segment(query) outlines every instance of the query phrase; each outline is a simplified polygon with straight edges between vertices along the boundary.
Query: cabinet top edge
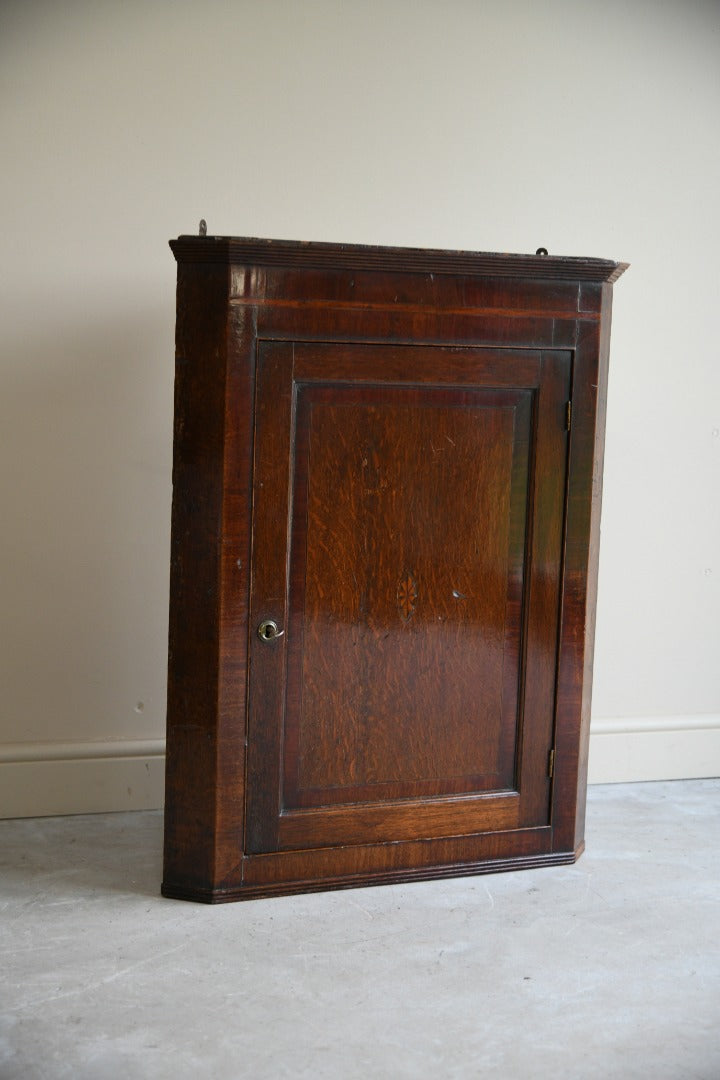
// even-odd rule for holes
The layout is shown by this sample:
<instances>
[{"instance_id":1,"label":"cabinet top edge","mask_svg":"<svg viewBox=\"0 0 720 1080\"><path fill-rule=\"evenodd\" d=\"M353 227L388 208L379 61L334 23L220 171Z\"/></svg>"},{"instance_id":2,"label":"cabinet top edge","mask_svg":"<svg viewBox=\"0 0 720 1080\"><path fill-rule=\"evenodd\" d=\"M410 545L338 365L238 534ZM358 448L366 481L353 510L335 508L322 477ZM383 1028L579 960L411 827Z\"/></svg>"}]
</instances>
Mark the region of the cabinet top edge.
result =
<instances>
[{"instance_id":1,"label":"cabinet top edge","mask_svg":"<svg viewBox=\"0 0 720 1080\"><path fill-rule=\"evenodd\" d=\"M244 237L182 235L169 243L178 263L209 263L276 266L305 269L356 270L475 275L484 276L614 283L630 264L605 259L528 254L496 253L314 242L304 242Z\"/></svg>"}]
</instances>

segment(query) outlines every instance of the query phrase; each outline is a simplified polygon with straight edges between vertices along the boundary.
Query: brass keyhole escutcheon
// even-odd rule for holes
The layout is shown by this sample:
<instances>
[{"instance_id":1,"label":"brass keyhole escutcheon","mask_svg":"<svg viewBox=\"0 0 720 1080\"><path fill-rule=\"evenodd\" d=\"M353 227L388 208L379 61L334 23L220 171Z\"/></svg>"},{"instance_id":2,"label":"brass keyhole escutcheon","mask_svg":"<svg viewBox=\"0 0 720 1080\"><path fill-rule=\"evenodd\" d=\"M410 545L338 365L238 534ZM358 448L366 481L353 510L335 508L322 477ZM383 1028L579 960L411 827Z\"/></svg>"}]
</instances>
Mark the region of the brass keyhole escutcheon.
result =
<instances>
[{"instance_id":1,"label":"brass keyhole escutcheon","mask_svg":"<svg viewBox=\"0 0 720 1080\"><path fill-rule=\"evenodd\" d=\"M277 623L273 620L264 620L258 627L258 636L264 642L269 643L282 636L285 632L279 629Z\"/></svg>"}]
</instances>

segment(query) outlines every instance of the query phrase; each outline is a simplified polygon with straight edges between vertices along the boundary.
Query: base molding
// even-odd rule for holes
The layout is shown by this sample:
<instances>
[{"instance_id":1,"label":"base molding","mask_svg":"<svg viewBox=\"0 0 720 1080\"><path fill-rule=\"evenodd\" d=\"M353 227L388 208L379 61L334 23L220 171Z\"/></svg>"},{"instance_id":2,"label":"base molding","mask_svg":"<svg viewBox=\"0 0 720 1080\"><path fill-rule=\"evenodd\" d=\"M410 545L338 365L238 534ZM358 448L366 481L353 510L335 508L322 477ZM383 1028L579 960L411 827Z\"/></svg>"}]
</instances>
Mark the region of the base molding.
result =
<instances>
[{"instance_id":1,"label":"base molding","mask_svg":"<svg viewBox=\"0 0 720 1080\"><path fill-rule=\"evenodd\" d=\"M41 817L119 811L129 811L162 808L164 800L165 740L154 740L7 744L0 747L0 818Z\"/></svg>"},{"instance_id":2,"label":"base molding","mask_svg":"<svg viewBox=\"0 0 720 1080\"><path fill-rule=\"evenodd\" d=\"M578 859L584 848L584 843L575 851L540 854L434 866L316 879L305 879L274 884L258 884L232 888L211 889L176 886L163 882L160 893L167 898L214 904L292 895L301 893L333 891L421 881L473 876L518 870L572 864Z\"/></svg>"},{"instance_id":3,"label":"base molding","mask_svg":"<svg viewBox=\"0 0 720 1080\"><path fill-rule=\"evenodd\" d=\"M594 719L591 725L588 782L591 784L720 777L720 714L691 714L658 717Z\"/></svg>"},{"instance_id":4,"label":"base molding","mask_svg":"<svg viewBox=\"0 0 720 1080\"><path fill-rule=\"evenodd\" d=\"M12 818L139 810L162 808L164 801L165 739L79 742L19 743L0 745L0 818ZM593 719L590 736L589 777L590 784L698 778L720 776L720 713L658 717Z\"/></svg>"}]
</instances>

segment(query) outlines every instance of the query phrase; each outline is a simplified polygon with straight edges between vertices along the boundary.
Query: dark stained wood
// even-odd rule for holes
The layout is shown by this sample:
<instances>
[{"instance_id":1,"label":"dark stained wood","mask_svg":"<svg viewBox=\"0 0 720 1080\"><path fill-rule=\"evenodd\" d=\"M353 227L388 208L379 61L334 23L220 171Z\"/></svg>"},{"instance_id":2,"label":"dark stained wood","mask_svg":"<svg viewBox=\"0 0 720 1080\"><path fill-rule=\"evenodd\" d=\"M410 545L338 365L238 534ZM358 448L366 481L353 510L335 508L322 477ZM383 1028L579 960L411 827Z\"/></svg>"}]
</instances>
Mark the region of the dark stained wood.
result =
<instances>
[{"instance_id":1,"label":"dark stained wood","mask_svg":"<svg viewBox=\"0 0 720 1080\"><path fill-rule=\"evenodd\" d=\"M213 901L572 861L582 848L611 282L625 267L608 261L315 245L223 238L183 237L171 244L178 260L178 315L164 895ZM259 640L256 626L270 618L285 632L272 643ZM567 432L565 404L573 396L573 429ZM550 749L557 751L554 780L547 775Z\"/></svg>"},{"instance_id":2,"label":"dark stained wood","mask_svg":"<svg viewBox=\"0 0 720 1080\"><path fill-rule=\"evenodd\" d=\"M555 679L544 658L556 648L566 447L564 407L569 395L570 355L368 346L288 345L272 342L259 348L252 626L271 616L288 632L274 647L253 639L254 673L250 683L248 851L360 842L370 834L387 840L448 834L453 811L463 832L548 822L549 782L545 768L552 738ZM530 732L518 724L522 680L530 684ZM535 500L535 527L528 528L528 504ZM345 803L344 813L319 810Z\"/></svg>"},{"instance_id":3,"label":"dark stained wood","mask_svg":"<svg viewBox=\"0 0 720 1080\"><path fill-rule=\"evenodd\" d=\"M217 703L220 663L220 593L221 525L223 501L223 419L226 371L224 344L226 277L219 266L192 267L178 266L172 532L170 583L168 711L165 822L165 878L187 888L200 888L215 879L215 818L218 795L217 756L218 721Z\"/></svg>"},{"instance_id":4,"label":"dark stained wood","mask_svg":"<svg viewBox=\"0 0 720 1080\"><path fill-rule=\"evenodd\" d=\"M517 666L520 644L532 391L352 387L327 384L298 392L289 635L288 707L285 711L284 809L352 803L514 787L517 704Z\"/></svg>"},{"instance_id":5,"label":"dark stained wood","mask_svg":"<svg viewBox=\"0 0 720 1080\"><path fill-rule=\"evenodd\" d=\"M597 583L609 352L612 287L604 287L603 319L591 332L586 326L578 333L573 394L574 423L571 435L566 534L564 609L558 664L557 751L559 768L556 775L555 845L561 847L583 846L586 795Z\"/></svg>"},{"instance_id":6,"label":"dark stained wood","mask_svg":"<svg viewBox=\"0 0 720 1080\"><path fill-rule=\"evenodd\" d=\"M542 280L613 282L623 273L627 265L604 259L493 253L290 241L267 239L184 235L171 242L171 247L179 261L224 263L230 265L301 267L305 269L333 269L370 270L379 273L397 270L408 273L470 275Z\"/></svg>"}]
</instances>

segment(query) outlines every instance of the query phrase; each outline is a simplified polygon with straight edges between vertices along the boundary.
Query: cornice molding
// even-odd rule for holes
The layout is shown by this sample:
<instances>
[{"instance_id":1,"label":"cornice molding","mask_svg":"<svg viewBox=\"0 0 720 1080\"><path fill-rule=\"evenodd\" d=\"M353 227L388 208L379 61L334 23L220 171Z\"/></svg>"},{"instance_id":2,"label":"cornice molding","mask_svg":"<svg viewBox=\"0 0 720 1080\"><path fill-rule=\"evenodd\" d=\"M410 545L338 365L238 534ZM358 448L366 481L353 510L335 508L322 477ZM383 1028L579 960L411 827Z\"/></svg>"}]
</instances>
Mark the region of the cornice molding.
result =
<instances>
[{"instance_id":1,"label":"cornice molding","mask_svg":"<svg viewBox=\"0 0 720 1080\"><path fill-rule=\"evenodd\" d=\"M459 274L472 276L614 283L629 265L606 259L389 247L231 237L183 235L169 242L177 262L280 267L320 270L347 270L431 274Z\"/></svg>"}]
</instances>

